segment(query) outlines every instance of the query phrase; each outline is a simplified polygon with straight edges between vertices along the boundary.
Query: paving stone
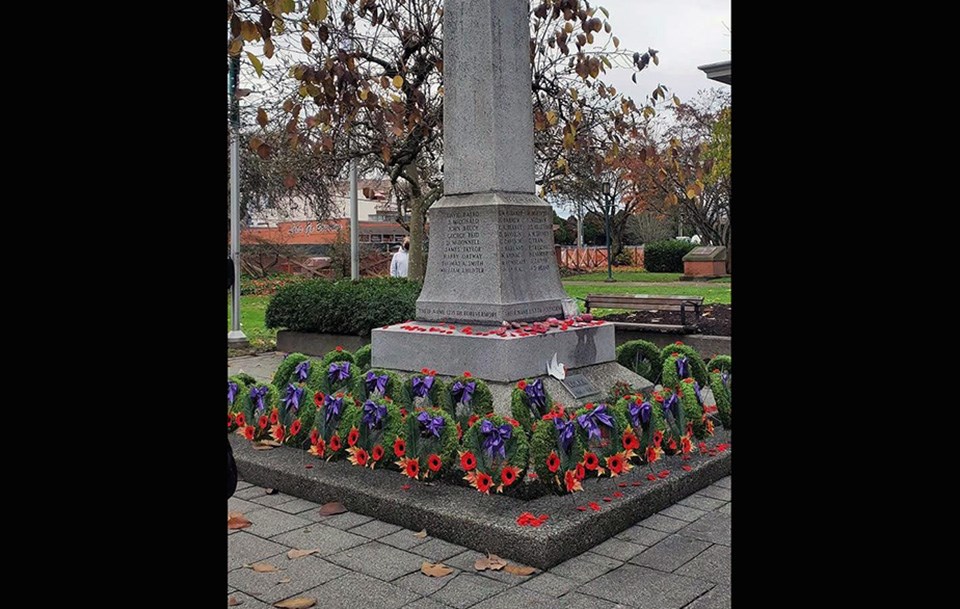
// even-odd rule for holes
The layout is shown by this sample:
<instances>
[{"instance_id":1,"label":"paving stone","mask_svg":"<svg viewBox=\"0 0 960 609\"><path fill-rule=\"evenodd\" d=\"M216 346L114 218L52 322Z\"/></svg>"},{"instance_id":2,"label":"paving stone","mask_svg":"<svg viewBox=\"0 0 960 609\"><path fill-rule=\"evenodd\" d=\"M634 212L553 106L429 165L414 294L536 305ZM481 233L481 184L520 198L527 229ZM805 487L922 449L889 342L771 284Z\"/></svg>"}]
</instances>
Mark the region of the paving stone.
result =
<instances>
[{"instance_id":1,"label":"paving stone","mask_svg":"<svg viewBox=\"0 0 960 609\"><path fill-rule=\"evenodd\" d=\"M473 606L473 609L556 609L558 601L553 597L520 587L514 587L487 599Z\"/></svg>"},{"instance_id":2,"label":"paving stone","mask_svg":"<svg viewBox=\"0 0 960 609\"><path fill-rule=\"evenodd\" d=\"M373 520L365 524L350 529L350 532L357 535L361 535L368 538L376 540L390 534L402 529L402 527L377 520Z\"/></svg>"},{"instance_id":3,"label":"paving stone","mask_svg":"<svg viewBox=\"0 0 960 609\"><path fill-rule=\"evenodd\" d=\"M707 511L712 511L722 507L727 503L724 501L706 496L699 493L694 494L686 497L678 502L679 505L684 505Z\"/></svg>"},{"instance_id":4,"label":"paving stone","mask_svg":"<svg viewBox=\"0 0 960 609\"><path fill-rule=\"evenodd\" d=\"M228 513L240 513L245 514L252 511L263 508L259 505L239 498L235 496L228 499L227 507Z\"/></svg>"},{"instance_id":5,"label":"paving stone","mask_svg":"<svg viewBox=\"0 0 960 609\"><path fill-rule=\"evenodd\" d=\"M710 512L698 520L683 528L680 532L681 535L727 546L731 545L731 516L718 512Z\"/></svg>"},{"instance_id":6,"label":"paving stone","mask_svg":"<svg viewBox=\"0 0 960 609\"><path fill-rule=\"evenodd\" d=\"M402 576L419 570L424 562L424 558L390 546L376 542L371 542L366 544L341 551L327 557L327 559L352 571L359 572L384 581L392 581Z\"/></svg>"},{"instance_id":7,"label":"paving stone","mask_svg":"<svg viewBox=\"0 0 960 609\"><path fill-rule=\"evenodd\" d=\"M580 583L572 579L559 576L549 572L545 572L535 576L521 584L521 587L533 590L542 594L554 597L562 596L577 587Z\"/></svg>"},{"instance_id":8,"label":"paving stone","mask_svg":"<svg viewBox=\"0 0 960 609\"><path fill-rule=\"evenodd\" d=\"M728 476L721 479L714 483L717 486L730 489L732 488L732 476Z\"/></svg>"},{"instance_id":9,"label":"paving stone","mask_svg":"<svg viewBox=\"0 0 960 609\"><path fill-rule=\"evenodd\" d=\"M253 524L245 530L258 536L269 538L311 524L311 521L271 508L263 508L244 514Z\"/></svg>"},{"instance_id":10,"label":"paving stone","mask_svg":"<svg viewBox=\"0 0 960 609\"><path fill-rule=\"evenodd\" d=\"M454 573L448 576L440 578L427 576L419 571L401 577L391 582L394 585L422 596L430 596L454 580L457 575L462 572L458 569L454 569Z\"/></svg>"},{"instance_id":11,"label":"paving stone","mask_svg":"<svg viewBox=\"0 0 960 609\"><path fill-rule=\"evenodd\" d=\"M416 554L427 558L434 562L438 562L443 561L467 550L467 548L438 539L434 538L422 544L418 545L411 551ZM410 532L411 537L414 534Z\"/></svg>"},{"instance_id":12,"label":"paving stone","mask_svg":"<svg viewBox=\"0 0 960 609\"><path fill-rule=\"evenodd\" d=\"M429 598L422 598L408 605L404 606L403 609L446 609L450 606Z\"/></svg>"},{"instance_id":13,"label":"paving stone","mask_svg":"<svg viewBox=\"0 0 960 609\"><path fill-rule=\"evenodd\" d=\"M731 578L731 550L728 546L713 545L679 568L674 572L680 575L695 577L719 584L729 585Z\"/></svg>"},{"instance_id":14,"label":"paving stone","mask_svg":"<svg viewBox=\"0 0 960 609\"><path fill-rule=\"evenodd\" d=\"M610 602L605 600L575 592L573 592L558 599L558 603L555 609L626 609L628 605Z\"/></svg>"},{"instance_id":15,"label":"paving stone","mask_svg":"<svg viewBox=\"0 0 960 609\"><path fill-rule=\"evenodd\" d=\"M648 528L640 525L636 525L618 534L617 538L632 542L642 546L649 547L655 544L670 534L665 532Z\"/></svg>"},{"instance_id":16,"label":"paving stone","mask_svg":"<svg viewBox=\"0 0 960 609\"><path fill-rule=\"evenodd\" d=\"M283 599L299 595L300 593L336 578L347 574L347 570L316 557L310 556L290 561L284 554L266 561L281 569L277 572L259 573L251 569L244 568L231 571L228 575L228 583L240 590L270 604ZM285 579L291 579L286 583L277 583Z\"/></svg>"},{"instance_id":17,"label":"paving stone","mask_svg":"<svg viewBox=\"0 0 960 609\"><path fill-rule=\"evenodd\" d=\"M712 485L699 491L699 493L705 496L725 501L732 501L732 494L730 489L721 487L716 485Z\"/></svg>"},{"instance_id":18,"label":"paving stone","mask_svg":"<svg viewBox=\"0 0 960 609\"><path fill-rule=\"evenodd\" d=\"M721 513L728 515L732 515L732 502L728 503L722 507L717 510L720 514Z\"/></svg>"},{"instance_id":19,"label":"paving stone","mask_svg":"<svg viewBox=\"0 0 960 609\"><path fill-rule=\"evenodd\" d=\"M719 585L714 588L687 606L687 609L731 609L732 605L731 600L731 592L728 586Z\"/></svg>"},{"instance_id":20,"label":"paving stone","mask_svg":"<svg viewBox=\"0 0 960 609\"><path fill-rule=\"evenodd\" d=\"M659 512L659 514L688 522L692 522L698 519L708 511L684 505L675 504Z\"/></svg>"},{"instance_id":21,"label":"paving stone","mask_svg":"<svg viewBox=\"0 0 960 609\"><path fill-rule=\"evenodd\" d=\"M239 603L237 606L243 609L271 609L270 605L263 603L255 598L240 592L228 593L228 603L231 596L235 598Z\"/></svg>"},{"instance_id":22,"label":"paving stone","mask_svg":"<svg viewBox=\"0 0 960 609\"><path fill-rule=\"evenodd\" d=\"M619 539L614 537L592 548L591 552L609 557L619 561L626 561L635 556L646 549L646 546Z\"/></svg>"},{"instance_id":23,"label":"paving stone","mask_svg":"<svg viewBox=\"0 0 960 609\"><path fill-rule=\"evenodd\" d=\"M614 602L629 600L630 605L642 609L680 609L711 588L713 584L697 579L662 572L630 564L627 564L583 585L579 591L585 594L595 596Z\"/></svg>"},{"instance_id":24,"label":"paving stone","mask_svg":"<svg viewBox=\"0 0 960 609\"><path fill-rule=\"evenodd\" d=\"M507 584L484 577L467 573L460 573L453 580L430 597L435 600L452 606L458 609L464 609L501 592L509 587Z\"/></svg>"},{"instance_id":25,"label":"paving stone","mask_svg":"<svg viewBox=\"0 0 960 609\"><path fill-rule=\"evenodd\" d=\"M594 579L620 566L622 562L597 554L592 554L588 552L572 558L552 568L549 572L559 576L575 580L579 582L586 582Z\"/></svg>"},{"instance_id":26,"label":"paving stone","mask_svg":"<svg viewBox=\"0 0 960 609\"><path fill-rule=\"evenodd\" d=\"M238 491L243 490L252 486L253 486L251 483L243 480L238 477L237 487L236 490Z\"/></svg>"},{"instance_id":27,"label":"paving stone","mask_svg":"<svg viewBox=\"0 0 960 609\"><path fill-rule=\"evenodd\" d=\"M347 512L331 516L320 515L318 510L312 510L299 514L299 516L318 522L324 525L346 531L350 529L373 520L371 517L351 512Z\"/></svg>"},{"instance_id":28,"label":"paving stone","mask_svg":"<svg viewBox=\"0 0 960 609\"><path fill-rule=\"evenodd\" d=\"M528 578L511 574L503 570L493 570L475 571L475 564L476 560L487 555L470 549L443 561L447 565L461 570L467 573L477 575L512 586L518 585ZM510 562L517 564L516 561L512 561L507 557L500 557Z\"/></svg>"},{"instance_id":29,"label":"paving stone","mask_svg":"<svg viewBox=\"0 0 960 609\"><path fill-rule=\"evenodd\" d=\"M288 550L289 548L276 542L260 538L245 531L240 531L236 534L227 537L228 549L227 570L230 571L241 567L245 564L250 564L275 555Z\"/></svg>"},{"instance_id":30,"label":"paving stone","mask_svg":"<svg viewBox=\"0 0 960 609\"><path fill-rule=\"evenodd\" d=\"M250 501L268 507L274 507L278 505L296 499L292 496L277 492L276 494L268 495L265 492L263 488L261 494L249 498Z\"/></svg>"},{"instance_id":31,"label":"paving stone","mask_svg":"<svg viewBox=\"0 0 960 609\"><path fill-rule=\"evenodd\" d=\"M409 529L402 529L379 539L379 542L401 549L408 550L425 543L433 538L428 537L424 538L418 538Z\"/></svg>"},{"instance_id":32,"label":"paving stone","mask_svg":"<svg viewBox=\"0 0 960 609\"><path fill-rule=\"evenodd\" d=\"M247 484L247 487L242 490L237 490L232 497L246 500L250 500L251 498L263 496L265 492L263 488Z\"/></svg>"},{"instance_id":33,"label":"paving stone","mask_svg":"<svg viewBox=\"0 0 960 609\"><path fill-rule=\"evenodd\" d=\"M631 563L667 572L672 572L692 559L711 546L707 542L674 534L666 538L629 561Z\"/></svg>"},{"instance_id":34,"label":"paving stone","mask_svg":"<svg viewBox=\"0 0 960 609\"><path fill-rule=\"evenodd\" d=\"M348 573L348 574L305 592L301 595L317 599L317 608L342 609L397 609L418 600L418 595L377 579L358 573Z\"/></svg>"},{"instance_id":35,"label":"paving stone","mask_svg":"<svg viewBox=\"0 0 960 609\"><path fill-rule=\"evenodd\" d=\"M686 521L675 519L659 514L655 514L637 524L645 527L668 533L674 533L688 524Z\"/></svg>"},{"instance_id":36,"label":"paving stone","mask_svg":"<svg viewBox=\"0 0 960 609\"><path fill-rule=\"evenodd\" d=\"M319 549L318 556L323 557L350 548L362 545L368 542L366 538L333 528L324 526L316 523L311 523L310 526L285 533L273 539L294 548L303 549Z\"/></svg>"},{"instance_id":37,"label":"paving stone","mask_svg":"<svg viewBox=\"0 0 960 609\"><path fill-rule=\"evenodd\" d=\"M298 498L295 498L290 501L282 503L276 506L275 509L291 514L301 514L301 513L311 509L319 509L320 505L314 502Z\"/></svg>"}]
</instances>

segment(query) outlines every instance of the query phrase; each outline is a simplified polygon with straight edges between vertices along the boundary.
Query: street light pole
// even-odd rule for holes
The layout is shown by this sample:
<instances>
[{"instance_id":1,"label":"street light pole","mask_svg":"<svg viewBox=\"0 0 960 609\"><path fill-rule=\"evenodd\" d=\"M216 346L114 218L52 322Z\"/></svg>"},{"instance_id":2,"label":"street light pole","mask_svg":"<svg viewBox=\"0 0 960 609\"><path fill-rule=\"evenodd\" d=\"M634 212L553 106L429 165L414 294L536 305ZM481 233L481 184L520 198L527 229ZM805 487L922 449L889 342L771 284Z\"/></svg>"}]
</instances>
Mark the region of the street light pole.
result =
<instances>
[{"instance_id":1,"label":"street light pole","mask_svg":"<svg viewBox=\"0 0 960 609\"><path fill-rule=\"evenodd\" d=\"M239 102L236 96L240 66L240 55L229 58L228 82L229 104L229 115L231 130L230 154L231 244L231 256L234 266L234 283L232 288L231 329L228 333L228 345L238 347L247 346L248 340L240 326L240 292L239 225Z\"/></svg>"},{"instance_id":2,"label":"street light pole","mask_svg":"<svg viewBox=\"0 0 960 609\"><path fill-rule=\"evenodd\" d=\"M611 184L608 182L602 182L602 191L604 199L603 204L605 219L605 230L606 240L607 258L608 276L605 282L614 282L612 275L611 242L611 235L610 216L612 199L611 194Z\"/></svg>"}]
</instances>

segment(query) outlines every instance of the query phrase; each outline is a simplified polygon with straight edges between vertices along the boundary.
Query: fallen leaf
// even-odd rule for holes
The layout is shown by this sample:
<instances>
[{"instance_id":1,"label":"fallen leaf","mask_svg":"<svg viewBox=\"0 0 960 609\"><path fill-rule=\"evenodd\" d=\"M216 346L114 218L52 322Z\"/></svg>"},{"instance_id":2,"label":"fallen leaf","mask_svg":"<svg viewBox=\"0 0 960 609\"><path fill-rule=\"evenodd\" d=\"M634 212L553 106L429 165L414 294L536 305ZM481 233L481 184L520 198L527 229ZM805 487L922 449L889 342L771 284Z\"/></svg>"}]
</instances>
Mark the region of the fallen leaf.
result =
<instances>
[{"instance_id":1,"label":"fallen leaf","mask_svg":"<svg viewBox=\"0 0 960 609\"><path fill-rule=\"evenodd\" d=\"M237 599L233 596L229 596L231 597L228 597L228 601L227 606L236 606L242 604L242 601Z\"/></svg>"},{"instance_id":2,"label":"fallen leaf","mask_svg":"<svg viewBox=\"0 0 960 609\"><path fill-rule=\"evenodd\" d=\"M264 442L258 442L253 444L253 449L262 451L265 450L271 450L275 447Z\"/></svg>"},{"instance_id":3,"label":"fallen leaf","mask_svg":"<svg viewBox=\"0 0 960 609\"><path fill-rule=\"evenodd\" d=\"M426 575L432 577L444 577L453 573L453 569L446 566L441 563L434 563L422 562L421 572Z\"/></svg>"},{"instance_id":4,"label":"fallen leaf","mask_svg":"<svg viewBox=\"0 0 960 609\"><path fill-rule=\"evenodd\" d=\"M423 539L427 536L427 532L425 528L419 532L413 534L414 537Z\"/></svg>"},{"instance_id":5,"label":"fallen leaf","mask_svg":"<svg viewBox=\"0 0 960 609\"><path fill-rule=\"evenodd\" d=\"M512 574L522 576L528 576L536 572L536 569L532 567L511 564L507 564L504 569L506 571Z\"/></svg>"},{"instance_id":6,"label":"fallen leaf","mask_svg":"<svg viewBox=\"0 0 960 609\"><path fill-rule=\"evenodd\" d=\"M273 565L266 563L255 563L249 566L257 573L275 572L279 569Z\"/></svg>"},{"instance_id":7,"label":"fallen leaf","mask_svg":"<svg viewBox=\"0 0 960 609\"><path fill-rule=\"evenodd\" d=\"M289 583L292 581L291 578L285 578L278 580L277 584L279 585L280 584Z\"/></svg>"},{"instance_id":8,"label":"fallen leaf","mask_svg":"<svg viewBox=\"0 0 960 609\"><path fill-rule=\"evenodd\" d=\"M488 556L483 558L477 559L475 562L475 568L477 571L481 571L489 569L492 570L502 570L507 564L507 562L498 556L493 554L488 554Z\"/></svg>"},{"instance_id":9,"label":"fallen leaf","mask_svg":"<svg viewBox=\"0 0 960 609\"><path fill-rule=\"evenodd\" d=\"M278 489L268 488L266 489L265 490L265 494L268 495L274 495L278 493Z\"/></svg>"},{"instance_id":10,"label":"fallen leaf","mask_svg":"<svg viewBox=\"0 0 960 609\"><path fill-rule=\"evenodd\" d=\"M281 609L306 609L315 605L316 603L316 599L304 597L296 597L275 603L273 606Z\"/></svg>"},{"instance_id":11,"label":"fallen leaf","mask_svg":"<svg viewBox=\"0 0 960 609\"><path fill-rule=\"evenodd\" d=\"M301 558L317 552L320 550L316 549L310 549L306 550L300 549L293 549L288 551L287 555L290 560Z\"/></svg>"},{"instance_id":12,"label":"fallen leaf","mask_svg":"<svg viewBox=\"0 0 960 609\"><path fill-rule=\"evenodd\" d=\"M250 521L241 514L232 514L228 516L228 529L240 529L248 527L252 525L251 521Z\"/></svg>"},{"instance_id":13,"label":"fallen leaf","mask_svg":"<svg viewBox=\"0 0 960 609\"><path fill-rule=\"evenodd\" d=\"M344 513L348 511L340 502L335 501L324 504L320 509L319 512L320 515L332 515Z\"/></svg>"}]
</instances>

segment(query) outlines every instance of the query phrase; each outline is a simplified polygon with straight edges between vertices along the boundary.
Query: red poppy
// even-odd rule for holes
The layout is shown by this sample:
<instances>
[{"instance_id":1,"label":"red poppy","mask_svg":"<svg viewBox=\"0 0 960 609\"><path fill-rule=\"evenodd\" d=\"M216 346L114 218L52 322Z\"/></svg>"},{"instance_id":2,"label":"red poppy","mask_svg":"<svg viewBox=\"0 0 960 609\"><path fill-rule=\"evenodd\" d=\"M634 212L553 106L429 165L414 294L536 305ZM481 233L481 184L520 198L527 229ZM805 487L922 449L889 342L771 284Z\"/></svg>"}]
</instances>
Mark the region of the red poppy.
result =
<instances>
[{"instance_id":1,"label":"red poppy","mask_svg":"<svg viewBox=\"0 0 960 609\"><path fill-rule=\"evenodd\" d=\"M677 450L677 444L674 438L671 438L668 444L668 449L672 452Z\"/></svg>"},{"instance_id":2,"label":"red poppy","mask_svg":"<svg viewBox=\"0 0 960 609\"><path fill-rule=\"evenodd\" d=\"M521 390L521 391L526 389L527 384L525 380L522 380L517 383L517 388Z\"/></svg>"},{"instance_id":3,"label":"red poppy","mask_svg":"<svg viewBox=\"0 0 960 609\"><path fill-rule=\"evenodd\" d=\"M559 468L561 463L559 458L556 452L552 451L548 456L546 463L549 471L554 474Z\"/></svg>"},{"instance_id":4,"label":"red poppy","mask_svg":"<svg viewBox=\"0 0 960 609\"><path fill-rule=\"evenodd\" d=\"M384 454L384 450L382 446L378 444L373 447L371 456L375 462L379 462L383 458Z\"/></svg>"},{"instance_id":5,"label":"red poppy","mask_svg":"<svg viewBox=\"0 0 960 609\"><path fill-rule=\"evenodd\" d=\"M623 472L624 466L624 461L622 455L617 453L606 458L606 463L612 474L613 475L618 475Z\"/></svg>"},{"instance_id":6,"label":"red poppy","mask_svg":"<svg viewBox=\"0 0 960 609\"><path fill-rule=\"evenodd\" d=\"M683 342L678 340L679 341L675 341L674 345L681 345L685 344Z\"/></svg>"},{"instance_id":7,"label":"red poppy","mask_svg":"<svg viewBox=\"0 0 960 609\"><path fill-rule=\"evenodd\" d=\"M437 371L435 370L430 370L429 374L432 376L435 376L437 373Z\"/></svg>"},{"instance_id":8,"label":"red poppy","mask_svg":"<svg viewBox=\"0 0 960 609\"><path fill-rule=\"evenodd\" d=\"M664 400L663 395L658 392L654 392L653 394L653 398L657 401L659 402L663 402Z\"/></svg>"},{"instance_id":9,"label":"red poppy","mask_svg":"<svg viewBox=\"0 0 960 609\"><path fill-rule=\"evenodd\" d=\"M475 415L471 415L468 419L468 428L472 426L475 422L479 420L480 418L479 416L474 414Z\"/></svg>"},{"instance_id":10,"label":"red poppy","mask_svg":"<svg viewBox=\"0 0 960 609\"><path fill-rule=\"evenodd\" d=\"M299 419L295 419L291 425L289 432L290 436L297 436L300 431L302 427L302 423Z\"/></svg>"},{"instance_id":11,"label":"red poppy","mask_svg":"<svg viewBox=\"0 0 960 609\"><path fill-rule=\"evenodd\" d=\"M663 434L661 430L656 430L653 435L653 440L654 444L656 447L660 447L663 438Z\"/></svg>"},{"instance_id":12,"label":"red poppy","mask_svg":"<svg viewBox=\"0 0 960 609\"><path fill-rule=\"evenodd\" d=\"M285 434L284 426L277 424L271 427L271 434L274 440L278 442L282 442Z\"/></svg>"},{"instance_id":13,"label":"red poppy","mask_svg":"<svg viewBox=\"0 0 960 609\"><path fill-rule=\"evenodd\" d=\"M687 465L682 465L681 468L685 471L691 471L691 466Z\"/></svg>"},{"instance_id":14,"label":"red poppy","mask_svg":"<svg viewBox=\"0 0 960 609\"><path fill-rule=\"evenodd\" d=\"M431 454L428 458L428 468L433 472L438 472L442 466L442 462L439 456L435 454Z\"/></svg>"},{"instance_id":15,"label":"red poppy","mask_svg":"<svg viewBox=\"0 0 960 609\"><path fill-rule=\"evenodd\" d=\"M407 417L408 413L407 409L406 409L402 407L399 410L402 417L405 418Z\"/></svg>"},{"instance_id":16,"label":"red poppy","mask_svg":"<svg viewBox=\"0 0 960 609\"><path fill-rule=\"evenodd\" d=\"M359 432L357 428L352 428L348 434L347 441L348 446L351 447L355 446L359 438Z\"/></svg>"},{"instance_id":17,"label":"red poppy","mask_svg":"<svg viewBox=\"0 0 960 609\"><path fill-rule=\"evenodd\" d=\"M592 410L594 407L594 403L587 403L584 407L588 410Z\"/></svg>"},{"instance_id":18,"label":"red poppy","mask_svg":"<svg viewBox=\"0 0 960 609\"><path fill-rule=\"evenodd\" d=\"M463 432L461 426L462 425L458 422L456 426L457 432L457 437L458 441L462 439Z\"/></svg>"},{"instance_id":19,"label":"red poppy","mask_svg":"<svg viewBox=\"0 0 960 609\"><path fill-rule=\"evenodd\" d=\"M657 475L662 479L668 477L670 472L668 471L670 470L663 470Z\"/></svg>"},{"instance_id":20,"label":"red poppy","mask_svg":"<svg viewBox=\"0 0 960 609\"><path fill-rule=\"evenodd\" d=\"M517 479L519 474L519 470L514 466L508 465L503 468L501 472L501 480L504 486L509 486L514 483Z\"/></svg>"},{"instance_id":21,"label":"red poppy","mask_svg":"<svg viewBox=\"0 0 960 609\"><path fill-rule=\"evenodd\" d=\"M685 455L691 452L693 447L692 442L690 436L686 435L681 438L681 452Z\"/></svg>"},{"instance_id":22,"label":"red poppy","mask_svg":"<svg viewBox=\"0 0 960 609\"><path fill-rule=\"evenodd\" d=\"M465 371L463 374L463 375L465 378L469 378L472 376L470 372L469 371Z\"/></svg>"},{"instance_id":23,"label":"red poppy","mask_svg":"<svg viewBox=\"0 0 960 609\"><path fill-rule=\"evenodd\" d=\"M322 407L325 396L322 392L318 391L313 395L313 400L318 410Z\"/></svg>"},{"instance_id":24,"label":"red poppy","mask_svg":"<svg viewBox=\"0 0 960 609\"><path fill-rule=\"evenodd\" d=\"M618 487L623 488L629 485L625 482L622 482L618 484Z\"/></svg>"},{"instance_id":25,"label":"red poppy","mask_svg":"<svg viewBox=\"0 0 960 609\"><path fill-rule=\"evenodd\" d=\"M674 352L670 354L672 355L670 356L675 357L679 357L679 353L678 352Z\"/></svg>"},{"instance_id":26,"label":"red poppy","mask_svg":"<svg viewBox=\"0 0 960 609\"><path fill-rule=\"evenodd\" d=\"M261 415L258 420L258 424L261 429L266 429L268 425L268 417L265 415Z\"/></svg>"},{"instance_id":27,"label":"red poppy","mask_svg":"<svg viewBox=\"0 0 960 609\"><path fill-rule=\"evenodd\" d=\"M656 481L657 479L656 475L655 475L651 473L647 475L647 479L650 481Z\"/></svg>"},{"instance_id":28,"label":"red poppy","mask_svg":"<svg viewBox=\"0 0 960 609\"><path fill-rule=\"evenodd\" d=\"M337 352L341 352L343 351L343 347L338 345L335 349Z\"/></svg>"},{"instance_id":29,"label":"red poppy","mask_svg":"<svg viewBox=\"0 0 960 609\"><path fill-rule=\"evenodd\" d=\"M476 457L470 451L464 452L461 456L461 466L464 471L470 471L476 468L477 464Z\"/></svg>"},{"instance_id":30,"label":"red poppy","mask_svg":"<svg viewBox=\"0 0 960 609\"><path fill-rule=\"evenodd\" d=\"M406 449L405 441L401 438L397 437L393 445L393 451L397 457L403 457L405 454L405 447Z\"/></svg>"},{"instance_id":31,"label":"red poppy","mask_svg":"<svg viewBox=\"0 0 960 609\"><path fill-rule=\"evenodd\" d=\"M621 498L624 496L622 492L618 491L617 491L613 493L613 496L617 498Z\"/></svg>"},{"instance_id":32,"label":"red poppy","mask_svg":"<svg viewBox=\"0 0 960 609\"><path fill-rule=\"evenodd\" d=\"M421 371L422 374L427 375L429 374L429 370L426 368L422 368Z\"/></svg>"},{"instance_id":33,"label":"red poppy","mask_svg":"<svg viewBox=\"0 0 960 609\"><path fill-rule=\"evenodd\" d=\"M274 425L278 424L279 420L279 413L278 409L274 408L270 414L269 421L271 425Z\"/></svg>"},{"instance_id":34,"label":"red poppy","mask_svg":"<svg viewBox=\"0 0 960 609\"><path fill-rule=\"evenodd\" d=\"M688 421L686 427L686 432L685 430L686 435L690 436L693 435L693 425L692 421Z\"/></svg>"},{"instance_id":35,"label":"red poppy","mask_svg":"<svg viewBox=\"0 0 960 609\"><path fill-rule=\"evenodd\" d=\"M652 463L656 462L661 457L662 451L659 446L653 445L648 447L646 451L646 459L647 463Z\"/></svg>"},{"instance_id":36,"label":"red poppy","mask_svg":"<svg viewBox=\"0 0 960 609\"><path fill-rule=\"evenodd\" d=\"M412 487L408 484L405 484L401 486L401 490L407 491Z\"/></svg>"},{"instance_id":37,"label":"red poppy","mask_svg":"<svg viewBox=\"0 0 960 609\"><path fill-rule=\"evenodd\" d=\"M415 479L419 476L419 461L416 459L407 459L404 466L405 474L409 477Z\"/></svg>"},{"instance_id":38,"label":"red poppy","mask_svg":"<svg viewBox=\"0 0 960 609\"><path fill-rule=\"evenodd\" d=\"M238 427L245 427L246 425L245 415L242 413L237 413L235 419L236 423Z\"/></svg>"},{"instance_id":39,"label":"red poppy","mask_svg":"<svg viewBox=\"0 0 960 609\"><path fill-rule=\"evenodd\" d=\"M368 461L369 457L368 453L362 448L358 448L355 452L354 456L356 461L356 464L362 466L366 466Z\"/></svg>"},{"instance_id":40,"label":"red poppy","mask_svg":"<svg viewBox=\"0 0 960 609\"><path fill-rule=\"evenodd\" d=\"M582 512L587 510L588 509L587 506L576 506L576 508L577 510Z\"/></svg>"},{"instance_id":41,"label":"red poppy","mask_svg":"<svg viewBox=\"0 0 960 609\"><path fill-rule=\"evenodd\" d=\"M493 483L492 478L487 474L483 472L479 472L475 479L476 486L479 491L484 493L488 493Z\"/></svg>"},{"instance_id":42,"label":"red poppy","mask_svg":"<svg viewBox=\"0 0 960 609\"><path fill-rule=\"evenodd\" d=\"M599 460L596 454L588 451L584 453L583 459L583 463L584 467L588 470L593 471L597 469L599 465Z\"/></svg>"},{"instance_id":43,"label":"red poppy","mask_svg":"<svg viewBox=\"0 0 960 609\"><path fill-rule=\"evenodd\" d=\"M322 438L318 438L316 442L312 442L311 446L309 450L309 454L314 455L321 458L325 455L326 444Z\"/></svg>"},{"instance_id":44,"label":"red poppy","mask_svg":"<svg viewBox=\"0 0 960 609\"><path fill-rule=\"evenodd\" d=\"M684 383L691 384L694 382L694 379L689 377L683 380Z\"/></svg>"},{"instance_id":45,"label":"red poppy","mask_svg":"<svg viewBox=\"0 0 960 609\"><path fill-rule=\"evenodd\" d=\"M315 444L318 442L319 436L319 431L317 428L313 428L311 431L309 439L311 444Z\"/></svg>"},{"instance_id":46,"label":"red poppy","mask_svg":"<svg viewBox=\"0 0 960 609\"><path fill-rule=\"evenodd\" d=\"M601 499L605 502L611 502L612 500L612 498L610 497L604 497Z\"/></svg>"},{"instance_id":47,"label":"red poppy","mask_svg":"<svg viewBox=\"0 0 960 609\"><path fill-rule=\"evenodd\" d=\"M234 418L233 414L228 412L228 416L227 425L228 429L232 426L234 422Z\"/></svg>"},{"instance_id":48,"label":"red poppy","mask_svg":"<svg viewBox=\"0 0 960 609\"><path fill-rule=\"evenodd\" d=\"M600 511L600 505L595 502L591 502L588 504L591 509L595 511Z\"/></svg>"},{"instance_id":49,"label":"red poppy","mask_svg":"<svg viewBox=\"0 0 960 609\"><path fill-rule=\"evenodd\" d=\"M582 463L578 463L576 466L575 473L577 480L582 481L585 477L586 473Z\"/></svg>"},{"instance_id":50,"label":"red poppy","mask_svg":"<svg viewBox=\"0 0 960 609\"><path fill-rule=\"evenodd\" d=\"M242 429L244 429L244 437L248 440L253 441L255 434L255 428L252 426L246 426Z\"/></svg>"},{"instance_id":51,"label":"red poppy","mask_svg":"<svg viewBox=\"0 0 960 609\"><path fill-rule=\"evenodd\" d=\"M520 426L520 422L515 419L511 418L505 418L505 422L506 421L516 428Z\"/></svg>"},{"instance_id":52,"label":"red poppy","mask_svg":"<svg viewBox=\"0 0 960 609\"><path fill-rule=\"evenodd\" d=\"M580 484L580 480L577 479L574 471L569 470L565 472L564 480L567 493L568 492L573 492L577 491L582 490L582 485Z\"/></svg>"},{"instance_id":53,"label":"red poppy","mask_svg":"<svg viewBox=\"0 0 960 609\"><path fill-rule=\"evenodd\" d=\"M640 444L639 440L636 435L632 432L625 432L622 441L624 449L629 450L635 450L640 448Z\"/></svg>"},{"instance_id":54,"label":"red poppy","mask_svg":"<svg viewBox=\"0 0 960 609\"><path fill-rule=\"evenodd\" d=\"M338 452L341 448L341 441L338 435L334 434L329 441L329 447L332 452Z\"/></svg>"}]
</instances>

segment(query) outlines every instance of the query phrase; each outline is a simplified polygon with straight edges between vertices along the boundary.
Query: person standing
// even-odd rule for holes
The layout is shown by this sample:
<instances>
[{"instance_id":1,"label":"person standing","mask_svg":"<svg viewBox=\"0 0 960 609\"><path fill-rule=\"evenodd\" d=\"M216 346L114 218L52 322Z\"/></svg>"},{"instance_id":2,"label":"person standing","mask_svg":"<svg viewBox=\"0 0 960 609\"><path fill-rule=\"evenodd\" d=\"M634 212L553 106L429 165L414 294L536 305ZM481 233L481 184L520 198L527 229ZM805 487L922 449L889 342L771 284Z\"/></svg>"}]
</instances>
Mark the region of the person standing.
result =
<instances>
[{"instance_id":1,"label":"person standing","mask_svg":"<svg viewBox=\"0 0 960 609\"><path fill-rule=\"evenodd\" d=\"M391 262L390 271L390 277L401 277L406 278L408 275L408 261L410 245L409 237L405 237L403 243L399 250L395 253Z\"/></svg>"}]
</instances>

